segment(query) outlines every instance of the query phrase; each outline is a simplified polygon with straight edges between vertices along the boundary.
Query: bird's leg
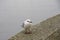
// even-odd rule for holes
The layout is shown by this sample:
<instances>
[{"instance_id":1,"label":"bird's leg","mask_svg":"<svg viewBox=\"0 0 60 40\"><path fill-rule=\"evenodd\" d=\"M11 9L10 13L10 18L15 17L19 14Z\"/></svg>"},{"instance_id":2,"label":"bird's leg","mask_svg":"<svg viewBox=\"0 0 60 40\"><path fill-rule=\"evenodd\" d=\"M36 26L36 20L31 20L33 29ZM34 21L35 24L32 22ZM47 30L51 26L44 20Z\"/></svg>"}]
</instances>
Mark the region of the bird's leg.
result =
<instances>
[{"instance_id":1,"label":"bird's leg","mask_svg":"<svg viewBox=\"0 0 60 40\"><path fill-rule=\"evenodd\" d=\"M29 31L30 35L32 33L31 29L30 27Z\"/></svg>"},{"instance_id":2,"label":"bird's leg","mask_svg":"<svg viewBox=\"0 0 60 40\"><path fill-rule=\"evenodd\" d=\"M25 29L25 34L31 34L32 33L30 28L28 29L29 28Z\"/></svg>"},{"instance_id":3,"label":"bird's leg","mask_svg":"<svg viewBox=\"0 0 60 40\"><path fill-rule=\"evenodd\" d=\"M27 29L25 29L25 35L27 33Z\"/></svg>"}]
</instances>

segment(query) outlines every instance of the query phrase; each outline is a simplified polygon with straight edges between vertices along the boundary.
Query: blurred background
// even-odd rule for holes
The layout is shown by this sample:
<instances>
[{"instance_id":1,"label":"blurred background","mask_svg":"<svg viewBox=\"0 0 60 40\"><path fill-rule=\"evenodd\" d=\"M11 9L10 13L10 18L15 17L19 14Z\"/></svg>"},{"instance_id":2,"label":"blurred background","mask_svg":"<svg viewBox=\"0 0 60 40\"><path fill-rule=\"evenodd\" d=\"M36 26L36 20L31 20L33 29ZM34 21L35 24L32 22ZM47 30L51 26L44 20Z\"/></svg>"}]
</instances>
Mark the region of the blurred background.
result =
<instances>
[{"instance_id":1,"label":"blurred background","mask_svg":"<svg viewBox=\"0 0 60 40\"><path fill-rule=\"evenodd\" d=\"M36 24L46 19L55 15L60 14L60 0L0 0L0 40L8 40L8 38L9 38L22 30L22 27L21 26L24 20L28 19L28 18L32 20L34 25L35 24Z\"/></svg>"}]
</instances>

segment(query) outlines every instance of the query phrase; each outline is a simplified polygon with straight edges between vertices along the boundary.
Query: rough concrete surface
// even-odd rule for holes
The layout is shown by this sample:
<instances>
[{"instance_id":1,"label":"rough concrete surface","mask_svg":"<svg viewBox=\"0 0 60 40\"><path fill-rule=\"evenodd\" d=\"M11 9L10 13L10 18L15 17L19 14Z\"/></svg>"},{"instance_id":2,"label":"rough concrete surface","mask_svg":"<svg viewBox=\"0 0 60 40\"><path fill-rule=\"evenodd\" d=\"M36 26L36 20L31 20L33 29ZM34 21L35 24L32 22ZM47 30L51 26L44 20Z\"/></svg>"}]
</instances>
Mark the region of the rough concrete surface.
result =
<instances>
[{"instance_id":1,"label":"rough concrete surface","mask_svg":"<svg viewBox=\"0 0 60 40\"><path fill-rule=\"evenodd\" d=\"M32 34L24 34L24 30L23 30L10 38L7 40L60 40L60 14L59 14L55 16L54 16L43 21L37 24L32 26Z\"/></svg>"}]
</instances>

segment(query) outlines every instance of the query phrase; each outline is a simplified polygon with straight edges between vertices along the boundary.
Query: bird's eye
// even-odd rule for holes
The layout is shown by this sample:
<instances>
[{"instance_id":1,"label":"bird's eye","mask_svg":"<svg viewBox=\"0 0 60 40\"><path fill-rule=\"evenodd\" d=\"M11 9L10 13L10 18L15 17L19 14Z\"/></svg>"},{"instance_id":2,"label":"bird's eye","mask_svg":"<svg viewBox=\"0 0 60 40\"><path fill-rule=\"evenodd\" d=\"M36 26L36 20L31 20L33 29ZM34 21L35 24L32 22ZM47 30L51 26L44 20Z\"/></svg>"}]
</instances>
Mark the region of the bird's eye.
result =
<instances>
[{"instance_id":1,"label":"bird's eye","mask_svg":"<svg viewBox=\"0 0 60 40\"><path fill-rule=\"evenodd\" d=\"M28 20L27 22L29 22Z\"/></svg>"}]
</instances>

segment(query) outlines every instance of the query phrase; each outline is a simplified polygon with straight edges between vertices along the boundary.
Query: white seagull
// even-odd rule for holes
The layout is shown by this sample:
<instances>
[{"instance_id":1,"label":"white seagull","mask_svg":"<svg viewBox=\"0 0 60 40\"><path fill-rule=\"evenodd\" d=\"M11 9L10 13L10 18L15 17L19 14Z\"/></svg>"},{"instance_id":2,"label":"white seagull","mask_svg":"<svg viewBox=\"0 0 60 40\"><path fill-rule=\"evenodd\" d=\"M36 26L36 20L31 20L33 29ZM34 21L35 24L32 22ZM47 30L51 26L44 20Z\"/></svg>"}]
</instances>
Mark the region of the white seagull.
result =
<instances>
[{"instance_id":1,"label":"white seagull","mask_svg":"<svg viewBox=\"0 0 60 40\"><path fill-rule=\"evenodd\" d=\"M32 21L29 19L25 20L22 25L22 26L25 30L25 34L31 34L33 32L31 31Z\"/></svg>"}]
</instances>

